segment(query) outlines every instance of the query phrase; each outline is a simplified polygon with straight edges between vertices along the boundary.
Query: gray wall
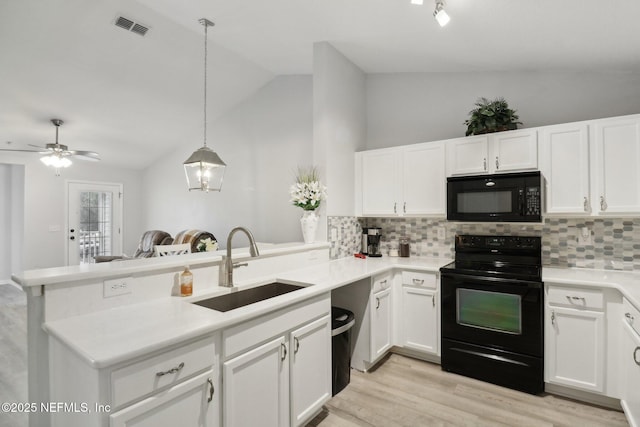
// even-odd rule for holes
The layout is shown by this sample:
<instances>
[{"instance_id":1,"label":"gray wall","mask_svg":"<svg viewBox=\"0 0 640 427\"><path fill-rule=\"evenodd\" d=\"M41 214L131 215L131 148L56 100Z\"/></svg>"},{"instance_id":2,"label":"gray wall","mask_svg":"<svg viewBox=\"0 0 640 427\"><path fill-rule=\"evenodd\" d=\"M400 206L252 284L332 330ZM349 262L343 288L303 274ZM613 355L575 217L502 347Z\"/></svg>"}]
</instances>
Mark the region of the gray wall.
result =
<instances>
[{"instance_id":1,"label":"gray wall","mask_svg":"<svg viewBox=\"0 0 640 427\"><path fill-rule=\"evenodd\" d=\"M463 124L478 97L494 98L502 95L512 108L517 110L524 127L529 127L640 113L640 73L566 72L429 73L373 74L367 76L367 149L387 147L464 136L467 127Z\"/></svg>"}]
</instances>

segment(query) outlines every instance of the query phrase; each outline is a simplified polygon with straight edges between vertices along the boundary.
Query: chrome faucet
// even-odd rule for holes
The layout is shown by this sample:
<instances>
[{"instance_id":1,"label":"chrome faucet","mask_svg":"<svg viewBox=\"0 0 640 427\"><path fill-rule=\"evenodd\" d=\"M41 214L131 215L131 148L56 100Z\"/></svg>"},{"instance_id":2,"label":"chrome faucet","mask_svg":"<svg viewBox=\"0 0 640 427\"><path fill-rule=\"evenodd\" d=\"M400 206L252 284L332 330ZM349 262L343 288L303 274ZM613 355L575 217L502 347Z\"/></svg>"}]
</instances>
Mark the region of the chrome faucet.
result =
<instances>
[{"instance_id":1,"label":"chrome faucet","mask_svg":"<svg viewBox=\"0 0 640 427\"><path fill-rule=\"evenodd\" d=\"M237 231L241 231L245 233L249 240L251 257L255 257L259 256L259 251L252 233L246 227L234 227L228 235L226 246L225 269L226 280L223 280L220 286L233 287L233 271L234 267L248 266L248 263L233 263L231 251L232 237Z\"/></svg>"}]
</instances>

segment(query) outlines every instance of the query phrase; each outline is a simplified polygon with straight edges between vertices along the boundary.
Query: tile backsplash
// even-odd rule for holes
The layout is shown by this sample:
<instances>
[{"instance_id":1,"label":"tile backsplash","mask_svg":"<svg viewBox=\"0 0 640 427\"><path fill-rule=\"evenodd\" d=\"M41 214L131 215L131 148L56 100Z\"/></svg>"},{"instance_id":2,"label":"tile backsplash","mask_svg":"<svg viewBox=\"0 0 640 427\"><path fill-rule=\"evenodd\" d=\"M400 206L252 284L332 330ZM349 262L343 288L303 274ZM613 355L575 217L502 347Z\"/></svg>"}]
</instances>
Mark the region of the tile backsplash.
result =
<instances>
[{"instance_id":1,"label":"tile backsplash","mask_svg":"<svg viewBox=\"0 0 640 427\"><path fill-rule=\"evenodd\" d=\"M330 253L332 259L348 256L359 251L362 227L380 227L382 231L381 249L384 256L391 249L397 248L400 237L407 236L411 239L411 256L454 257L453 239L456 234L507 235L516 235L541 236L543 245L542 254L544 265L621 270L640 270L640 218L547 218L540 224L496 223L464 223L450 222L442 218L378 218L328 217L328 234L331 245Z\"/></svg>"}]
</instances>

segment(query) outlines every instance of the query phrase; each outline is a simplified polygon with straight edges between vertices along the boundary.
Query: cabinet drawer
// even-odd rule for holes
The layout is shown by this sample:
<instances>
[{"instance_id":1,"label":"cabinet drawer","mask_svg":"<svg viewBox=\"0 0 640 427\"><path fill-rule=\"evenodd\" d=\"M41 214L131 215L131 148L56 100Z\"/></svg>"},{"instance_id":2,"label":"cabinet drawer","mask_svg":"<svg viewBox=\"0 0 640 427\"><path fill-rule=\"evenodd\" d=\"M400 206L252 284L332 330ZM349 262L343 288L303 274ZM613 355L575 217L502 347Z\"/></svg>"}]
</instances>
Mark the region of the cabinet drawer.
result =
<instances>
[{"instance_id":1,"label":"cabinet drawer","mask_svg":"<svg viewBox=\"0 0 640 427\"><path fill-rule=\"evenodd\" d=\"M407 285L416 286L435 289L437 286L436 274L434 273L421 272L409 271L402 271L402 284Z\"/></svg>"},{"instance_id":2,"label":"cabinet drawer","mask_svg":"<svg viewBox=\"0 0 640 427\"><path fill-rule=\"evenodd\" d=\"M604 307L604 300L603 291L596 289L591 289L575 287L571 287L557 286L553 285L548 287L547 298L549 305L577 308L580 309L589 309L602 310Z\"/></svg>"},{"instance_id":3,"label":"cabinet drawer","mask_svg":"<svg viewBox=\"0 0 640 427\"><path fill-rule=\"evenodd\" d=\"M392 285L392 274L384 274L382 275L373 277L372 282L372 290L374 293L382 290L387 289Z\"/></svg>"},{"instance_id":4,"label":"cabinet drawer","mask_svg":"<svg viewBox=\"0 0 640 427\"><path fill-rule=\"evenodd\" d=\"M168 386L177 384L192 375L205 370L211 369L214 363L215 353L215 344L212 338L195 342L156 356L113 371L111 377L112 407L118 407L128 402L151 393Z\"/></svg>"},{"instance_id":5,"label":"cabinet drawer","mask_svg":"<svg viewBox=\"0 0 640 427\"><path fill-rule=\"evenodd\" d=\"M634 329L636 333L640 335L640 310L636 309L625 297L623 300L623 310L625 321Z\"/></svg>"}]
</instances>

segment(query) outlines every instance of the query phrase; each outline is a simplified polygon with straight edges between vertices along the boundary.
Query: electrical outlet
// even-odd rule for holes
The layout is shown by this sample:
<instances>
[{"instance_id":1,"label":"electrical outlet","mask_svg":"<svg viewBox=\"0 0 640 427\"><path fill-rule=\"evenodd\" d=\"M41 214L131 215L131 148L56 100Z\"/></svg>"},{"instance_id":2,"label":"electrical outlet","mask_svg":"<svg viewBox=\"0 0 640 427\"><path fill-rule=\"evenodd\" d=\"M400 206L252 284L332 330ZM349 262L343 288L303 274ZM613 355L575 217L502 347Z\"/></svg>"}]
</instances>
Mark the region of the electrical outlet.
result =
<instances>
[{"instance_id":1,"label":"electrical outlet","mask_svg":"<svg viewBox=\"0 0 640 427\"><path fill-rule=\"evenodd\" d=\"M132 291L133 278L131 277L124 278L105 280L103 283L103 294L104 298L107 298L131 293Z\"/></svg>"},{"instance_id":2,"label":"electrical outlet","mask_svg":"<svg viewBox=\"0 0 640 427\"><path fill-rule=\"evenodd\" d=\"M579 227L581 228L577 228L577 240L578 244L583 245L591 245L592 243L592 237L591 230L587 227Z\"/></svg>"},{"instance_id":3,"label":"electrical outlet","mask_svg":"<svg viewBox=\"0 0 640 427\"><path fill-rule=\"evenodd\" d=\"M436 228L437 236L438 240L443 241L446 239L446 228L443 226L441 226Z\"/></svg>"}]
</instances>

